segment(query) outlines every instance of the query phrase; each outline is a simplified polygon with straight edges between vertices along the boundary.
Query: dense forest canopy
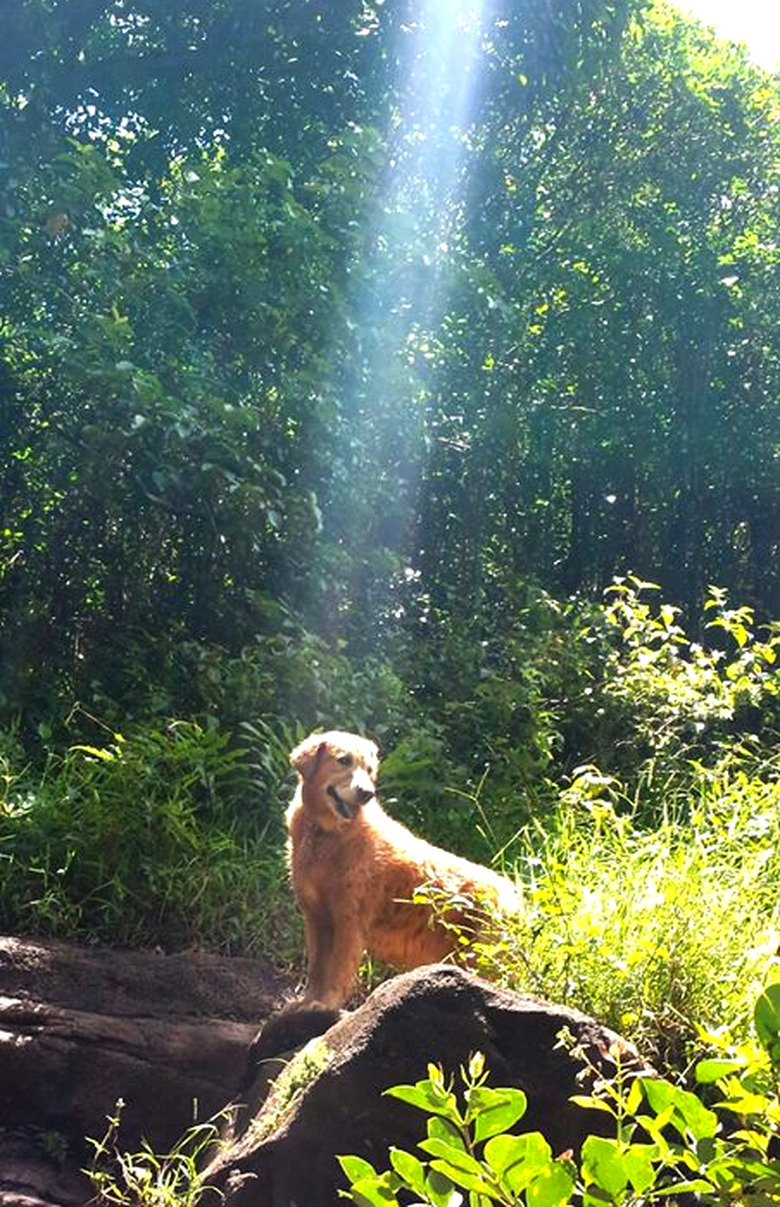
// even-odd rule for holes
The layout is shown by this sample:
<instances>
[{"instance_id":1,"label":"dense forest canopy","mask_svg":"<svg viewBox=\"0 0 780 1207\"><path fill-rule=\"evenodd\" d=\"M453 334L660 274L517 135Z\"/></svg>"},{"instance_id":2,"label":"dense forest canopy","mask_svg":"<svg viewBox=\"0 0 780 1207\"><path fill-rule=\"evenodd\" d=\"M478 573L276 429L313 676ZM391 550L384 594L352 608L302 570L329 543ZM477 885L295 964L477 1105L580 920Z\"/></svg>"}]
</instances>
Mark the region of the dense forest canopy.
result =
<instances>
[{"instance_id":1,"label":"dense forest canopy","mask_svg":"<svg viewBox=\"0 0 780 1207\"><path fill-rule=\"evenodd\" d=\"M202 668L216 646L235 658L251 642L298 624L357 657L464 626L490 640L530 581L559 596L599 593L615 575L634 570L661 583L668 597L693 610L715 582L768 616L780 611L780 477L778 473L778 80L665 4L628 0L490 0L472 5L351 0L334 7L306 0L6 0L0 56L0 209L2 538L0 553L1 708L41 723L73 699L113 701L126 710L191 705L193 659Z\"/></svg>"}]
</instances>

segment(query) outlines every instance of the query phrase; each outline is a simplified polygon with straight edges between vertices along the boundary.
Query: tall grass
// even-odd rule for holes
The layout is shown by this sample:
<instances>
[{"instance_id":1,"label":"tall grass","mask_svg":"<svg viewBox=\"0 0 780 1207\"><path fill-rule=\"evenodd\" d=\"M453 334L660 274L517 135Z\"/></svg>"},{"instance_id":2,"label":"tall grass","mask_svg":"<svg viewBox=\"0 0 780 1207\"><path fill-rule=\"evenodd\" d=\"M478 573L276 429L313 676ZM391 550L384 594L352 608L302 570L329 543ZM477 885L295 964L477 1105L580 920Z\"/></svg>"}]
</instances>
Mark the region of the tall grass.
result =
<instances>
[{"instance_id":1,"label":"tall grass","mask_svg":"<svg viewBox=\"0 0 780 1207\"><path fill-rule=\"evenodd\" d=\"M231 952L270 953L285 959L299 946L296 921L289 899L283 853L281 804L269 786L269 767L262 784L244 752L218 730L178 722L163 729L150 729L125 737L114 733L106 746L73 746L61 757L52 757L43 773L33 777L2 760L0 811L0 926L16 932L104 942L122 946L205 947Z\"/></svg>"},{"instance_id":2,"label":"tall grass","mask_svg":"<svg viewBox=\"0 0 780 1207\"><path fill-rule=\"evenodd\" d=\"M727 760L720 768L699 772L697 785L683 799L670 801L663 817L649 830L635 820L642 812L641 798L627 806L615 781L584 768L562 796L556 817L523 833L516 874L525 886L525 904L508 950L502 956L504 978L512 984L586 1011L635 1041L656 1063L681 1069L696 1055L698 1029L726 1029L738 1038L747 1035L753 1004L767 979L780 979L780 783L771 775L750 774Z\"/></svg>"}]
</instances>

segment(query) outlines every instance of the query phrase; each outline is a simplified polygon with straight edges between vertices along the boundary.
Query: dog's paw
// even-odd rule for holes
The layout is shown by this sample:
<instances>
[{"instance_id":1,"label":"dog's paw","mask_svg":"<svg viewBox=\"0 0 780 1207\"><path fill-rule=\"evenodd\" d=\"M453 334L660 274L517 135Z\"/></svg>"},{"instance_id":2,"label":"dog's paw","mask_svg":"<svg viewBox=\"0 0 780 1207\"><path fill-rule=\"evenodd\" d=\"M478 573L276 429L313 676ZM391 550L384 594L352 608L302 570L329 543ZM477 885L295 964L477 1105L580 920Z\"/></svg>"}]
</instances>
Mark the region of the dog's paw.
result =
<instances>
[{"instance_id":1,"label":"dog's paw","mask_svg":"<svg viewBox=\"0 0 780 1207\"><path fill-rule=\"evenodd\" d=\"M269 1017L252 1043L249 1052L249 1066L255 1066L262 1061L289 1055L316 1036L322 1035L343 1016L344 1011L328 1007L319 1002L303 999L290 1003Z\"/></svg>"}]
</instances>

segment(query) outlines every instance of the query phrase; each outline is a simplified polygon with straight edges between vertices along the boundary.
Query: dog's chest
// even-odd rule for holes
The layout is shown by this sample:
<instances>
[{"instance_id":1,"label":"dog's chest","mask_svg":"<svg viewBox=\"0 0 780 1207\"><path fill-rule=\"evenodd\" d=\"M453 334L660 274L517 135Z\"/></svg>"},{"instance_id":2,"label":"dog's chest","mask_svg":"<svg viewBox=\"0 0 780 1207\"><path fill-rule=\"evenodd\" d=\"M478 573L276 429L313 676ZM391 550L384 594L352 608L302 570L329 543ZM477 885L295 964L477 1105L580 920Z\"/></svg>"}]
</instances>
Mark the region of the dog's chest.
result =
<instances>
[{"instance_id":1,"label":"dog's chest","mask_svg":"<svg viewBox=\"0 0 780 1207\"><path fill-rule=\"evenodd\" d=\"M344 845L338 835L312 827L306 826L294 839L292 846L292 872L296 888L308 895L318 896L322 886L333 886L334 880L338 881L342 875L345 856Z\"/></svg>"}]
</instances>

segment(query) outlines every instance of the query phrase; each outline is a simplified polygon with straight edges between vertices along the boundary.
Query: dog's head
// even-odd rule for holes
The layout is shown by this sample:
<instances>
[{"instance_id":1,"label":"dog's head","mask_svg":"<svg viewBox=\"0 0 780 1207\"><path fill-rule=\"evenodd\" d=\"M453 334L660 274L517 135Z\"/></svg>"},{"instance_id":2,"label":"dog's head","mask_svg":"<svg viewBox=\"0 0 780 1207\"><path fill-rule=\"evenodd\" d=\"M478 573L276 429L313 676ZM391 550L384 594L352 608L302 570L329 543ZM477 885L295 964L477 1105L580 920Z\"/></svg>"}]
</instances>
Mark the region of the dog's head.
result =
<instances>
[{"instance_id":1,"label":"dog's head","mask_svg":"<svg viewBox=\"0 0 780 1207\"><path fill-rule=\"evenodd\" d=\"M320 810L327 808L334 818L346 822L353 821L362 806L375 795L378 758L378 749L374 742L346 732L333 731L310 735L291 752L290 761L299 773L304 789L304 802L312 804Z\"/></svg>"}]
</instances>

